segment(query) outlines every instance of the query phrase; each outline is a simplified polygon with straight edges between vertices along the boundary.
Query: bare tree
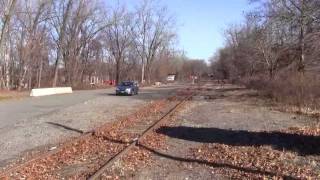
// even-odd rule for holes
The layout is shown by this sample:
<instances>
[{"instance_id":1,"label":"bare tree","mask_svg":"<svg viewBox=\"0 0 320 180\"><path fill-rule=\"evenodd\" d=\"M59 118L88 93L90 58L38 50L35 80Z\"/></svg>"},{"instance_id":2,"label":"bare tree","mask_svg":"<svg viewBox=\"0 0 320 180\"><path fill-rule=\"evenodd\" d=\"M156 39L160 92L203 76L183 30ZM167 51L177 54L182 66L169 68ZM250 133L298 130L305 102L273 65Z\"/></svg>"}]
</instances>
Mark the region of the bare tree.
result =
<instances>
[{"instance_id":1,"label":"bare tree","mask_svg":"<svg viewBox=\"0 0 320 180\"><path fill-rule=\"evenodd\" d=\"M67 34L65 38L66 39L65 46L63 53L64 64L66 72L66 83L72 85L80 80L78 77L82 77L78 75L83 72L83 62L85 58L88 58L88 53L92 51L96 52L98 46L90 45L93 43L99 44L96 38L103 29L104 29L111 24L108 21L104 20L102 16L103 12L96 1L90 1L90 5L88 5L89 0L80 0L75 4L75 8L73 12L66 30ZM99 53L94 55L100 57ZM94 49L89 50L93 47Z\"/></svg>"},{"instance_id":2,"label":"bare tree","mask_svg":"<svg viewBox=\"0 0 320 180\"><path fill-rule=\"evenodd\" d=\"M47 20L50 7L50 1L34 1L37 3L32 3L28 0L20 4L20 13L17 13L16 27L18 25L20 30L15 34L20 34L20 39L17 43L19 48L18 49L18 61L19 71L15 73L18 74L17 79L17 85L19 90L24 86L27 74L29 74L29 79L33 77L33 73L36 72L37 75L36 80L39 88L41 84L42 69L43 67L43 60L47 59L45 54L42 52L47 51L46 40L46 33L47 29L45 23ZM30 83L28 87L31 87Z\"/></svg>"},{"instance_id":3,"label":"bare tree","mask_svg":"<svg viewBox=\"0 0 320 180\"><path fill-rule=\"evenodd\" d=\"M17 1L15 0L12 0L8 1L2 1L0 2L2 6L0 7L4 8L0 10L1 14L1 22L0 43L0 52L1 64L3 59L4 63L1 67L0 72L1 77L0 82L2 86L8 88L6 89L10 89L10 79L9 64L10 58L9 54L10 48L9 44L7 44L9 40L9 35L10 21L11 21L15 6Z\"/></svg>"},{"instance_id":4,"label":"bare tree","mask_svg":"<svg viewBox=\"0 0 320 180\"><path fill-rule=\"evenodd\" d=\"M319 5L319 1L315 0L258 0L262 5L262 11L254 15L261 17L264 21L273 23L278 25L278 29L285 33L286 37L285 41L292 44L296 44L299 52L299 56L296 62L298 71L302 72L305 70L306 60L306 54L307 50L306 39L310 34L314 34L317 30L320 19L319 14L320 14ZM254 1L257 2L257 0Z\"/></svg>"},{"instance_id":5,"label":"bare tree","mask_svg":"<svg viewBox=\"0 0 320 180\"><path fill-rule=\"evenodd\" d=\"M133 29L133 33L135 37L135 46L138 53L141 59L142 67L141 82L144 83L146 76L149 83L150 83L151 67L154 60L162 46L165 46L173 39L174 35L171 31L173 24L173 19L169 16L166 8L162 7L158 8L154 1L149 1L145 0L141 5L142 6L137 7L136 11L134 28Z\"/></svg>"},{"instance_id":6,"label":"bare tree","mask_svg":"<svg viewBox=\"0 0 320 180\"><path fill-rule=\"evenodd\" d=\"M106 45L110 54L110 55L115 63L115 77L116 83L120 83L119 82L121 78L120 75L127 55L128 53L128 49L130 46L132 42L131 29L131 15L127 12L126 8L118 6L113 11L111 17L112 25L105 30L106 36Z\"/></svg>"},{"instance_id":7,"label":"bare tree","mask_svg":"<svg viewBox=\"0 0 320 180\"><path fill-rule=\"evenodd\" d=\"M56 56L55 67L53 81L52 86L54 87L57 85L59 68L60 63L62 60L62 51L64 47L64 43L65 33L67 27L67 23L69 18L70 15L71 17L71 13L73 2L73 0L66 0L67 1L65 4L65 0L59 1L55 2L53 7L53 11L55 14L54 23L54 28L56 31L56 47L57 45Z\"/></svg>"},{"instance_id":8,"label":"bare tree","mask_svg":"<svg viewBox=\"0 0 320 180\"><path fill-rule=\"evenodd\" d=\"M167 9L157 7L153 1L144 1L143 5L132 11L120 6L111 9L111 13L107 15L105 2L101 0L12 0L6 1L0 0L0 88L15 89L21 90L25 88L57 86L58 85L68 85L74 87L80 87L86 84L93 78L103 80L115 78L118 82L122 79L136 79L141 78L141 73L136 73L143 71L149 82L152 80L151 75L156 69L155 61L163 65L165 61L169 62L169 56L165 57L172 50L172 41L174 36L172 19L168 17Z\"/></svg>"}]
</instances>

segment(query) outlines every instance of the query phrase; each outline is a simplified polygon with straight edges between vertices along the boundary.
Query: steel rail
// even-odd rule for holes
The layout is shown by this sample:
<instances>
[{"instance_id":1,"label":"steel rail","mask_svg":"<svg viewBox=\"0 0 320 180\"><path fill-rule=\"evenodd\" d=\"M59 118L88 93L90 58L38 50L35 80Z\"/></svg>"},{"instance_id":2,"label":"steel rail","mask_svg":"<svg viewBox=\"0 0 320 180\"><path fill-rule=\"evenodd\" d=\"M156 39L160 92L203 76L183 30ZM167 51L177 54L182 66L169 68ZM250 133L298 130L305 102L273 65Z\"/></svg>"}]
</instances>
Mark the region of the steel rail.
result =
<instances>
[{"instance_id":1,"label":"steel rail","mask_svg":"<svg viewBox=\"0 0 320 180\"><path fill-rule=\"evenodd\" d=\"M110 166L120 158L134 147L139 144L142 139L148 134L155 129L166 119L171 115L180 107L194 95L193 93L182 100L178 103L165 114L160 118L152 124L145 130L140 134L140 136L133 141L127 146L122 150L113 156L102 165L93 175L88 178L88 180L95 180L99 178Z\"/></svg>"}]
</instances>

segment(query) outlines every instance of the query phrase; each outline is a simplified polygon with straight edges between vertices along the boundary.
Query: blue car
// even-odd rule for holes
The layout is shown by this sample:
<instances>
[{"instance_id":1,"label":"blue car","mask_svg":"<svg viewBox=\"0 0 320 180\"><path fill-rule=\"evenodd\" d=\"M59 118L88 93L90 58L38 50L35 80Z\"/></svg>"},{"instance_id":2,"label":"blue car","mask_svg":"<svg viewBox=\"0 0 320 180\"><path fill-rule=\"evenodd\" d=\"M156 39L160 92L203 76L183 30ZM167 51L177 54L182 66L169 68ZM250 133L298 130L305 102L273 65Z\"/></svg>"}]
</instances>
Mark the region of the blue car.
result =
<instances>
[{"instance_id":1,"label":"blue car","mask_svg":"<svg viewBox=\"0 0 320 180\"><path fill-rule=\"evenodd\" d=\"M139 87L137 82L131 81L124 81L120 83L116 88L116 95L137 95L139 90Z\"/></svg>"}]
</instances>

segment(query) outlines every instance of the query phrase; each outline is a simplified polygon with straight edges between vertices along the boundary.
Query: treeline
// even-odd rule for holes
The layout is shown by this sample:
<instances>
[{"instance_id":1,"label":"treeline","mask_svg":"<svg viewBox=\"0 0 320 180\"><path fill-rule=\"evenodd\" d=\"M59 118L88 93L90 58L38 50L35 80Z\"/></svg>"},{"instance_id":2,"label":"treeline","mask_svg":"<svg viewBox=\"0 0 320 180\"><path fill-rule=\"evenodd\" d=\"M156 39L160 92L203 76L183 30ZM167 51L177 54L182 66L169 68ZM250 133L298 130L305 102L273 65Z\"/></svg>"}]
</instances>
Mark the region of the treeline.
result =
<instances>
[{"instance_id":1,"label":"treeline","mask_svg":"<svg viewBox=\"0 0 320 180\"><path fill-rule=\"evenodd\" d=\"M18 89L39 87L62 86L66 85L75 87L90 83L92 78L103 80L114 80L118 81L128 79L150 82L163 78L155 73L169 61L175 57L177 53L174 49L175 37L175 21L166 8L161 6L155 1L149 0L139 1L134 9L129 9L120 4L111 6L100 0L0 0L0 89ZM162 69L162 74L174 73L170 68Z\"/></svg>"},{"instance_id":2,"label":"treeline","mask_svg":"<svg viewBox=\"0 0 320 180\"><path fill-rule=\"evenodd\" d=\"M246 14L246 21L241 25L233 26L226 30L226 45L212 58L212 70L217 78L224 79L230 79L236 82L241 82L252 88L263 90L273 98L300 106L308 105L309 106L316 104L317 99L320 95L320 82L319 78L320 62L320 0L252 0L251 2L255 9Z\"/></svg>"}]
</instances>

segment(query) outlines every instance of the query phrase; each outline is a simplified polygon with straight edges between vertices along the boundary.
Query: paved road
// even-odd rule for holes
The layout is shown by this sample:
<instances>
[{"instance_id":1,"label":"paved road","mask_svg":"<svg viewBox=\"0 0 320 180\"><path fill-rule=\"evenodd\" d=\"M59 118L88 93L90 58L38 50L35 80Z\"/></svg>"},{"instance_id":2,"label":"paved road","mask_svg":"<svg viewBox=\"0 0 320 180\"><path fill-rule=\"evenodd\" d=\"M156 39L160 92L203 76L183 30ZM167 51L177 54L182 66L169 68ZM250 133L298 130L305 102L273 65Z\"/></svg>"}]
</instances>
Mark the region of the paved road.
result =
<instances>
[{"instance_id":1,"label":"paved road","mask_svg":"<svg viewBox=\"0 0 320 180\"><path fill-rule=\"evenodd\" d=\"M44 146L50 144L54 144L66 138L79 135L80 131L87 131L101 124L115 120L118 116L122 116L130 113L142 106L144 104L152 100L169 96L178 86L168 86L157 88L143 88L138 96L117 96L113 95L114 89L82 91L77 91L72 94L50 96L34 98L26 98L18 100L14 100L0 101L0 167L5 165L11 160L16 158L21 154L35 148Z\"/></svg>"},{"instance_id":2,"label":"paved road","mask_svg":"<svg viewBox=\"0 0 320 180\"><path fill-rule=\"evenodd\" d=\"M64 95L58 95L42 97L32 98L27 98L18 100L6 101L0 101L0 129L7 128L16 124L25 119L35 118L41 116L66 108L70 106L78 104L86 101L92 99L102 96L103 93L110 93L112 92L111 88L106 90L79 91L72 94Z\"/></svg>"}]
</instances>

